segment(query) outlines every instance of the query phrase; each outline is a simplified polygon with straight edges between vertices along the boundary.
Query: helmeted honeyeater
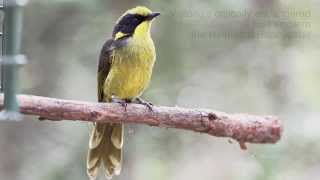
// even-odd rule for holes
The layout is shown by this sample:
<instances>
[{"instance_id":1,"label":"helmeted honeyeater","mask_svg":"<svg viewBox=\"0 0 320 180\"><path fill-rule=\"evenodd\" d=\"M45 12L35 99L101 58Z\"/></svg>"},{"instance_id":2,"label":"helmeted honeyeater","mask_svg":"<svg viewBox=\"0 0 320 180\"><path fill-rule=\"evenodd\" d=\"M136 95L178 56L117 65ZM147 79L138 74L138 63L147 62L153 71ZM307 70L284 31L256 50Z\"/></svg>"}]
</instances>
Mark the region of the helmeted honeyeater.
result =
<instances>
[{"instance_id":1,"label":"helmeted honeyeater","mask_svg":"<svg viewBox=\"0 0 320 180\"><path fill-rule=\"evenodd\" d=\"M115 102L124 103L136 100L141 103L148 105L146 102L139 98L148 85L150 81L154 64L155 63L156 55L154 44L151 38L150 31L152 20L160 14L152 11L145 7L138 6L125 12L117 21L112 34L112 38L105 42L100 54L98 66L98 102ZM87 173L90 179L96 179L101 165L103 165L105 177L109 178L120 173L122 160L123 136L124 135L123 124L99 123L95 123L91 134L87 159Z\"/></svg>"}]
</instances>

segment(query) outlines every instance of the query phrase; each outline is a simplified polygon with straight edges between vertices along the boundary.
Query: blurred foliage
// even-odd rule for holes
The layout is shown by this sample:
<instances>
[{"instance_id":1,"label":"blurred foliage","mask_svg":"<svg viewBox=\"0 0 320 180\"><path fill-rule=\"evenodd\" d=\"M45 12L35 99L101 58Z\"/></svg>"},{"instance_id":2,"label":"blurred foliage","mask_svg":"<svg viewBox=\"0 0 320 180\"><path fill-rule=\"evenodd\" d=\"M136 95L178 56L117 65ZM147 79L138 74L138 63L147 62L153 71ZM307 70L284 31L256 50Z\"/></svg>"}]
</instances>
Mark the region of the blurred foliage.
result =
<instances>
[{"instance_id":1,"label":"blurred foliage","mask_svg":"<svg viewBox=\"0 0 320 180\"><path fill-rule=\"evenodd\" d=\"M184 180L189 179L254 180L283 180L318 179L320 175L320 144L320 134L318 118L320 114L320 86L319 82L320 66L319 37L320 21L318 9L320 5L317 1L284 0L280 1L253 0L241 1L178 0L169 2L157 0L150 1L142 0L107 1L103 0L90 1L84 0L31 0L26 8L23 49L30 61L21 71L21 93L71 99L96 101L96 66L98 54L104 41L110 37L114 23L124 11L138 5L144 5L163 14L153 23L152 35L157 49L157 60L151 85L143 96L156 104L215 109L228 112L244 112L256 114L272 114L280 116L285 126L284 137L277 145L249 145L248 151L242 151L236 142L228 143L228 140L179 130L132 125L127 125L125 141L125 158L122 174L115 180L126 179L138 180L149 179L160 180L165 179ZM71 122L37 122L35 117L26 117L26 122L0 124L0 179L21 180L30 180L45 179L53 180L70 179L87 179L85 171L85 161L90 127L87 123Z\"/></svg>"}]
</instances>

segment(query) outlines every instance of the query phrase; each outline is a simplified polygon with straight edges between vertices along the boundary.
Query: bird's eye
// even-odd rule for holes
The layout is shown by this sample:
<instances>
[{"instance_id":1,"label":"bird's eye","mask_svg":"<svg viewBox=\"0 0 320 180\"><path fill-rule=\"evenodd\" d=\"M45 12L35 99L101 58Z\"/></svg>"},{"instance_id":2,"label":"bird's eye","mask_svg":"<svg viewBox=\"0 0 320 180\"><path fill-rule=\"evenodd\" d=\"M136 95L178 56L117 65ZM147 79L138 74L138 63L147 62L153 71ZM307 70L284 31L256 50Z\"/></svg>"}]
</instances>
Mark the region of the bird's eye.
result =
<instances>
[{"instance_id":1,"label":"bird's eye","mask_svg":"<svg viewBox=\"0 0 320 180\"><path fill-rule=\"evenodd\" d=\"M135 23L138 23L139 21L140 20L136 17L134 17L132 21Z\"/></svg>"}]
</instances>

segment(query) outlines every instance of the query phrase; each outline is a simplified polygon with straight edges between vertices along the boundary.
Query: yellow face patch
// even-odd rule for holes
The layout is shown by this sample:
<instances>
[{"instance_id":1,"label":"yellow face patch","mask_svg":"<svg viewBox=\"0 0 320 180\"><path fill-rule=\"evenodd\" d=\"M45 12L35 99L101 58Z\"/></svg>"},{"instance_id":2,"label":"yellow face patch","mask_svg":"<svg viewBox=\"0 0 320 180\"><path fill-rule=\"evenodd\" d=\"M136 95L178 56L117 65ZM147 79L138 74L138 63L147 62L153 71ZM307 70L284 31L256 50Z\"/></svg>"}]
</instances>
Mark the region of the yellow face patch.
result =
<instances>
[{"instance_id":1,"label":"yellow face patch","mask_svg":"<svg viewBox=\"0 0 320 180\"><path fill-rule=\"evenodd\" d=\"M137 26L133 35L135 36L133 37L140 38L148 38L150 36L151 22L152 21L145 21L143 22Z\"/></svg>"},{"instance_id":2,"label":"yellow face patch","mask_svg":"<svg viewBox=\"0 0 320 180\"><path fill-rule=\"evenodd\" d=\"M116 40L117 40L128 35L129 34L122 33L121 31L117 33L116 32L115 39Z\"/></svg>"}]
</instances>

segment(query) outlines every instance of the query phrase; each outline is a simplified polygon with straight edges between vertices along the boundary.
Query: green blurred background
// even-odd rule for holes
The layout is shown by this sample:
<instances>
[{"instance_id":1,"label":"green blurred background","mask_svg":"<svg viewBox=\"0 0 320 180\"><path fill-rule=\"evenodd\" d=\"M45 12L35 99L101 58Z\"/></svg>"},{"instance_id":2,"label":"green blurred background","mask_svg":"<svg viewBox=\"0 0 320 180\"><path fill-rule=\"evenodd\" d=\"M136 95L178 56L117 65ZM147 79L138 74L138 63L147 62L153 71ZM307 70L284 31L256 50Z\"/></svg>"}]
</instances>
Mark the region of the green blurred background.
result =
<instances>
[{"instance_id":1,"label":"green blurred background","mask_svg":"<svg viewBox=\"0 0 320 180\"><path fill-rule=\"evenodd\" d=\"M240 112L264 115L270 114L279 116L284 124L284 133L280 142L274 145L249 145L246 151L241 150L236 142L230 142L225 138L216 138L182 130L159 128L140 125L127 125L126 130L123 172L114 180L195 180L285 180L320 179L320 85L319 81L320 71L320 40L319 36L320 24L319 1L315 0L300 1L296 0L228 0L220 1L199 0L155 1L57 0L31 0L25 10L23 49L30 62L20 70L20 93L79 100L96 101L96 67L99 51L105 40L111 37L112 28L116 20L126 10L141 4L163 14L153 23L152 34L157 50L157 59L151 84L143 97L156 104L197 108L209 108L232 113ZM36 117L26 117L24 121L16 123L2 122L0 126L0 179L13 180L43 180L86 179L85 161L90 128L90 124L83 122L39 122Z\"/></svg>"}]
</instances>

